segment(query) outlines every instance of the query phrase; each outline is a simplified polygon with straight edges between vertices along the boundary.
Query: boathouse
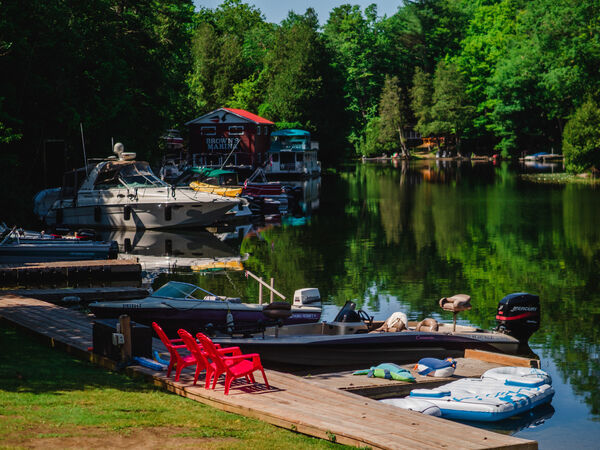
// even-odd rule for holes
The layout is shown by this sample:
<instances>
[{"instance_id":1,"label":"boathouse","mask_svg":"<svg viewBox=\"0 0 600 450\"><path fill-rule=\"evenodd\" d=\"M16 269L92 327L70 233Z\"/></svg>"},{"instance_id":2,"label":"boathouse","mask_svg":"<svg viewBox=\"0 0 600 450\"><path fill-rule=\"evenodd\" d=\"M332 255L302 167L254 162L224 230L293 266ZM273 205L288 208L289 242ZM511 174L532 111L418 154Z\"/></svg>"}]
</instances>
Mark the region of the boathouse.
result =
<instances>
[{"instance_id":1,"label":"boathouse","mask_svg":"<svg viewBox=\"0 0 600 450\"><path fill-rule=\"evenodd\" d=\"M241 166L257 166L266 161L266 153L270 144L270 136L274 123L257 115L241 109L225 108L220 108L185 123L189 128L189 149L194 164L202 166L220 166L224 165Z\"/></svg>"}]
</instances>

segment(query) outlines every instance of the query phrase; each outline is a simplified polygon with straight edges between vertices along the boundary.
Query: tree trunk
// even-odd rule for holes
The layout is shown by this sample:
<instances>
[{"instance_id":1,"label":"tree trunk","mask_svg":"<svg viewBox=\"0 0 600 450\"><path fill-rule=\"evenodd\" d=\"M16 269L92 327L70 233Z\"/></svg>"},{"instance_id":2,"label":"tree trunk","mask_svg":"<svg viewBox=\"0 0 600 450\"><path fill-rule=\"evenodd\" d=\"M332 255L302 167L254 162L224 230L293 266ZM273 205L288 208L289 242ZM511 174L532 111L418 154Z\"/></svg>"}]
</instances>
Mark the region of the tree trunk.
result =
<instances>
[{"instance_id":1,"label":"tree trunk","mask_svg":"<svg viewBox=\"0 0 600 450\"><path fill-rule=\"evenodd\" d=\"M407 146L402 132L402 128L398 126L398 133L401 147L402 157L406 159L410 158L410 153Z\"/></svg>"}]
</instances>

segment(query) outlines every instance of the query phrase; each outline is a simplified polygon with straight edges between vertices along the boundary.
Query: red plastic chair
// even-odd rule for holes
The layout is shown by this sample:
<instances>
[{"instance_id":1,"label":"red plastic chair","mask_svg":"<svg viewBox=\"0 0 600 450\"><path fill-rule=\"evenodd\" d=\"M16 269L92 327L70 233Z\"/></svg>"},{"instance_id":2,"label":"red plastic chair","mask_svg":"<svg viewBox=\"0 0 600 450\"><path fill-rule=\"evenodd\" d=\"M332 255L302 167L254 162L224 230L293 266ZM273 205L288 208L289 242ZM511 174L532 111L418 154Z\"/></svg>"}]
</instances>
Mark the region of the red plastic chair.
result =
<instances>
[{"instance_id":1,"label":"red plastic chair","mask_svg":"<svg viewBox=\"0 0 600 450\"><path fill-rule=\"evenodd\" d=\"M228 395L231 384L233 380L241 377L246 377L247 381L255 382L253 372L257 370L261 371L266 386L269 388L269 385L265 373L261 363L259 354L255 353L251 354L241 354L230 356L225 356L220 353L213 342L207 336L198 332L197 337L205 351L211 360L212 377L214 378L212 387L214 390L219 377L224 373L226 374L224 395ZM205 386L207 388L210 382L207 376L207 382Z\"/></svg>"},{"instance_id":2,"label":"red plastic chair","mask_svg":"<svg viewBox=\"0 0 600 450\"><path fill-rule=\"evenodd\" d=\"M183 329L179 329L178 333L189 351L196 358L197 364L194 380L194 386L197 382L197 380L202 369L206 369L206 379L208 383L212 377L212 373L214 372L213 365L208 361L209 356L198 342L190 333ZM217 352L221 355L225 355L229 354L234 355L241 355L241 350L237 347L220 348L220 344L215 344Z\"/></svg>"},{"instance_id":3,"label":"red plastic chair","mask_svg":"<svg viewBox=\"0 0 600 450\"><path fill-rule=\"evenodd\" d=\"M206 369L206 378L210 380L213 370L207 359L208 355L204 352L202 348L190 333L183 329L179 329L178 333L187 348L196 361L196 369L193 384L196 385L200 372L204 369Z\"/></svg>"},{"instance_id":4,"label":"red plastic chair","mask_svg":"<svg viewBox=\"0 0 600 450\"><path fill-rule=\"evenodd\" d=\"M152 327L162 342L170 353L170 360L167 373L167 377L169 377L174 366L176 367L175 381L178 381L182 370L186 367L196 364L196 358L192 355L182 356L177 350L187 348L185 344L181 345L175 345L175 343L182 342L182 339L169 339L160 326L156 322L152 322Z\"/></svg>"}]
</instances>

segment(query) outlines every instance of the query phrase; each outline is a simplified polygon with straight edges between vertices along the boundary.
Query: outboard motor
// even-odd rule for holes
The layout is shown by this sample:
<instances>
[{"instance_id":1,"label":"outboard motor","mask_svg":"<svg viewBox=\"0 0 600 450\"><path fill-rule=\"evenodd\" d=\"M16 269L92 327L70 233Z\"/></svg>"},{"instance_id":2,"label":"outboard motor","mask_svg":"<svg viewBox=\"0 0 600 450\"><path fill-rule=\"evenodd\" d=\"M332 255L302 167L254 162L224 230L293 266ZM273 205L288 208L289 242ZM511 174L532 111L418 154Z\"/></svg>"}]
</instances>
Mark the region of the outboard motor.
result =
<instances>
[{"instance_id":1,"label":"outboard motor","mask_svg":"<svg viewBox=\"0 0 600 450\"><path fill-rule=\"evenodd\" d=\"M309 306L321 306L321 299L319 290L316 288L305 288L303 289L299 289L295 291L293 301L293 305L296 307Z\"/></svg>"},{"instance_id":2,"label":"outboard motor","mask_svg":"<svg viewBox=\"0 0 600 450\"><path fill-rule=\"evenodd\" d=\"M526 293L514 293L506 296L499 301L496 318L498 325L496 330L506 333L513 336L523 343L526 343L531 335L540 328L540 304L538 296Z\"/></svg>"}]
</instances>

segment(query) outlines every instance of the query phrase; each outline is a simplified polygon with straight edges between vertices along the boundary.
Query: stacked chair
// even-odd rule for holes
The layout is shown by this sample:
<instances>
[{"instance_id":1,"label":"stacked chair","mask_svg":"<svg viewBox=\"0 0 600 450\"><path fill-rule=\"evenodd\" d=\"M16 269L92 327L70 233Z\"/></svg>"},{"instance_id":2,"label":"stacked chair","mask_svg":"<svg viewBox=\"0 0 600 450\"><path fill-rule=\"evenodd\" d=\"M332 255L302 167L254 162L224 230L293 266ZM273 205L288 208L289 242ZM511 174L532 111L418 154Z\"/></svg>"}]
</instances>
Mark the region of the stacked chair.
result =
<instances>
[{"instance_id":1,"label":"stacked chair","mask_svg":"<svg viewBox=\"0 0 600 450\"><path fill-rule=\"evenodd\" d=\"M256 383L253 372L260 370L266 386L270 388L258 353L242 354L239 347L222 348L201 332L196 335L196 339L187 331L183 329L178 330L179 339L169 339L157 323L152 323L153 328L169 352L170 360L166 376L170 378L171 370L175 367L175 381L178 381L182 370L186 367L195 365L196 367L193 384L196 385L200 372L206 369L206 376L205 389L209 389L212 380L212 389L215 389L218 380L221 375L225 374L225 387L224 394L228 395L231 384L236 379L243 377L250 383ZM179 354L181 349L188 349L189 355Z\"/></svg>"}]
</instances>

